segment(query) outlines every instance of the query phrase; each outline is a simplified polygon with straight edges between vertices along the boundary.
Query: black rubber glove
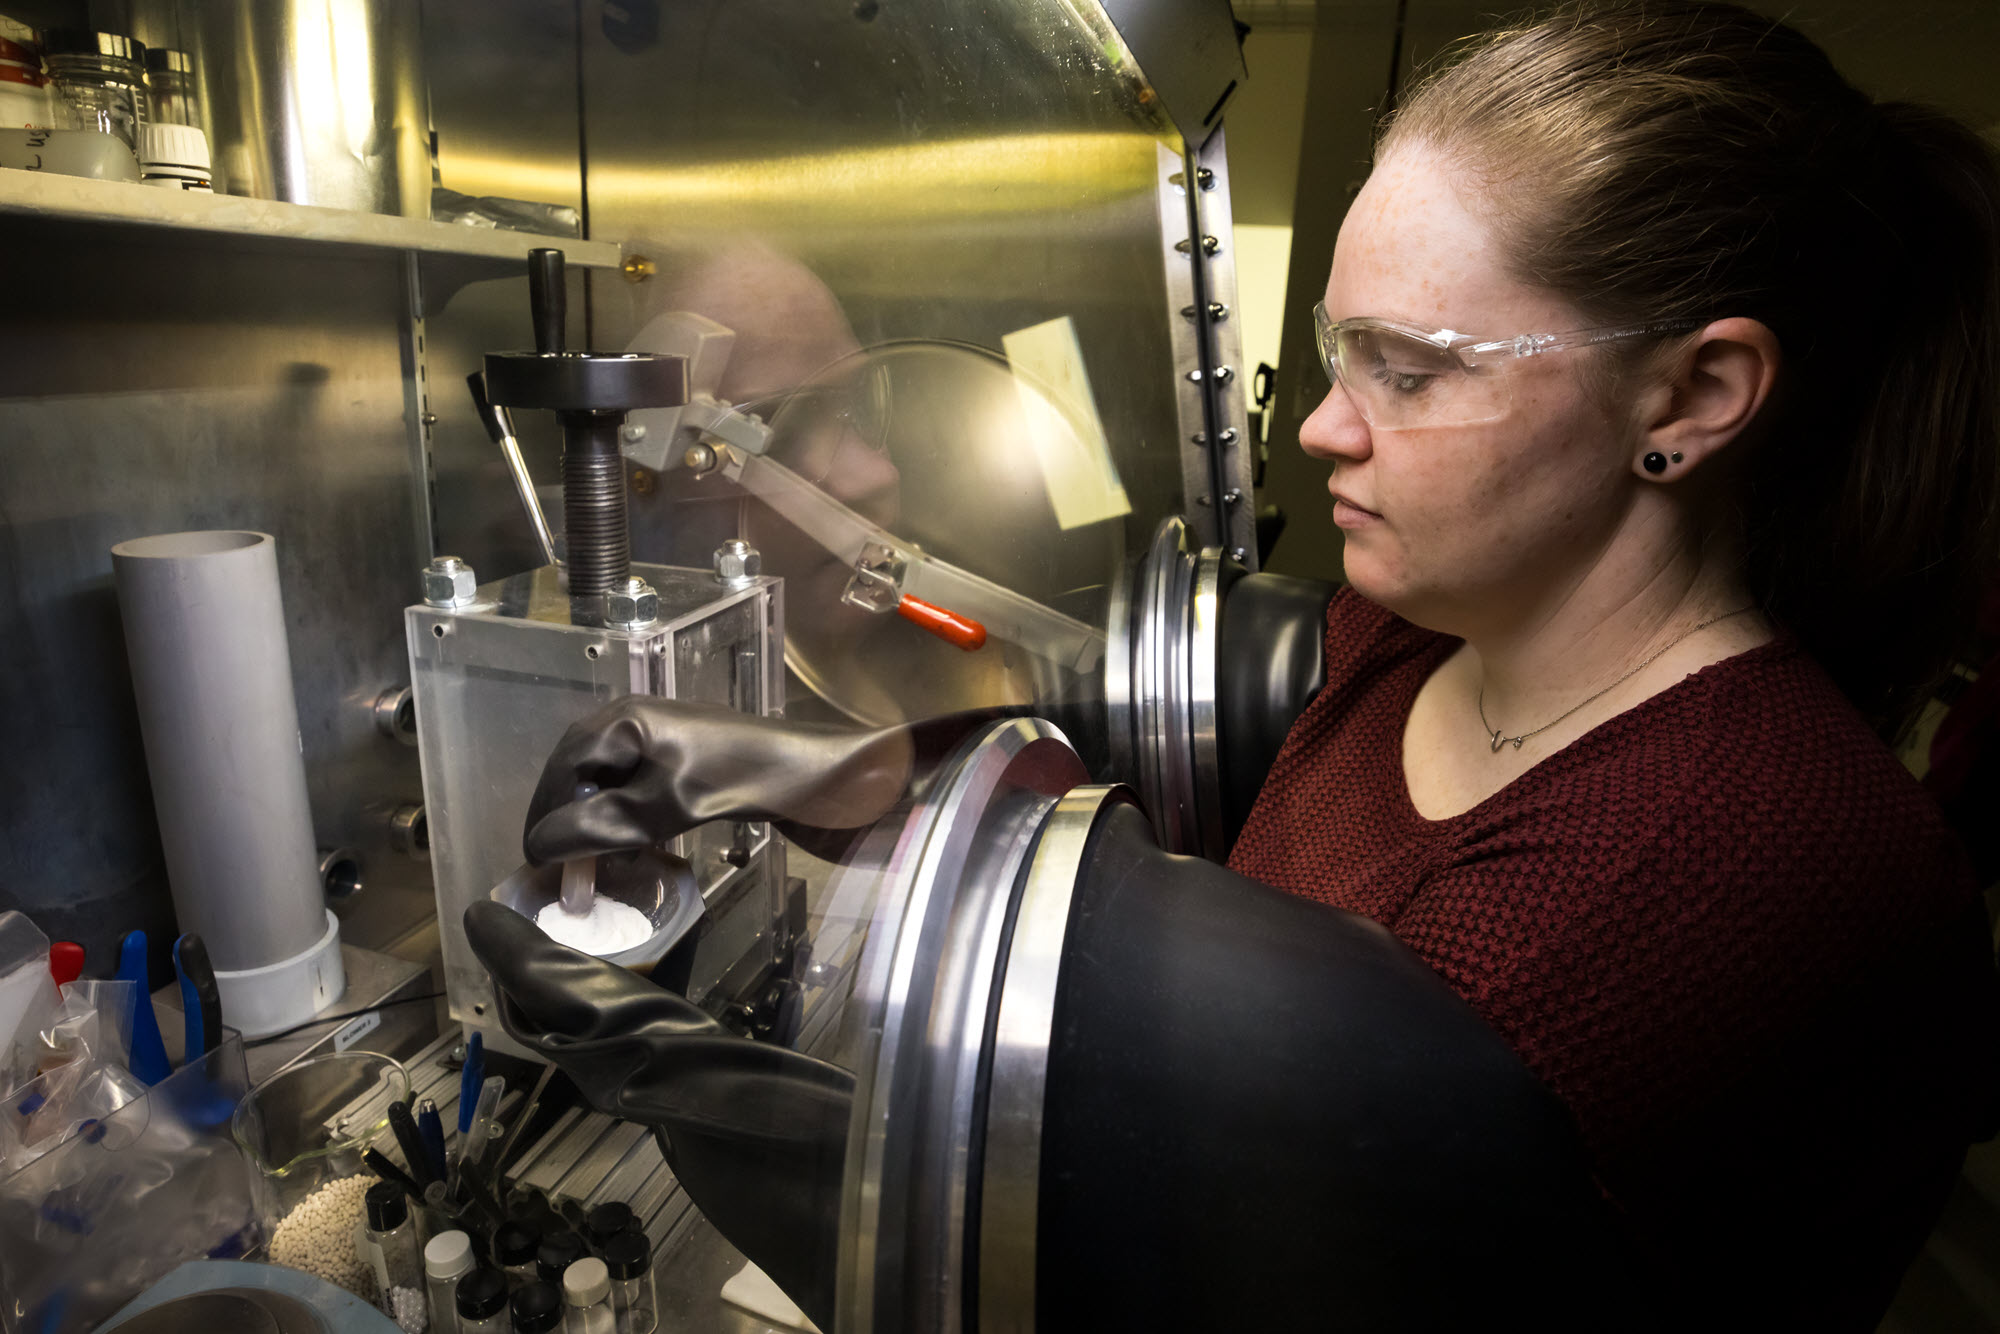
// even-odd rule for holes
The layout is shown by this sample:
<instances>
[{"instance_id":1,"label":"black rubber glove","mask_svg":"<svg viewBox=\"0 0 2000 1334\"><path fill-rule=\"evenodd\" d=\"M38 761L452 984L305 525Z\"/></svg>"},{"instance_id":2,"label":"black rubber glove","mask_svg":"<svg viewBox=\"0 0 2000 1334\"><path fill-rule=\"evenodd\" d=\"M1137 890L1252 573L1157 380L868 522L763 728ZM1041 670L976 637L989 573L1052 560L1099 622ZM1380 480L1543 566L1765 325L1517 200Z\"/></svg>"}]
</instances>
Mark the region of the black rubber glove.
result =
<instances>
[{"instance_id":1,"label":"black rubber glove","mask_svg":"<svg viewBox=\"0 0 2000 1334\"><path fill-rule=\"evenodd\" d=\"M653 1127L665 1156L691 1199L722 1235L763 1269L822 1328L831 1329L837 1263L839 1210L853 1077L838 1067L784 1048L733 1036L697 1006L627 970L553 942L527 918L497 903L479 902L468 907L463 921L469 942L495 982L502 1025L511 1036L562 1069L599 1111Z\"/></svg>"},{"instance_id":2,"label":"black rubber glove","mask_svg":"<svg viewBox=\"0 0 2000 1334\"><path fill-rule=\"evenodd\" d=\"M747 715L727 708L648 696L628 696L570 728L547 761L527 814L523 845L527 861L540 865L588 854L653 846L714 819L769 821L808 850L834 861L845 839L815 836L861 830L896 807L973 728L1007 715L1001 710L969 712L869 731ZM601 789L592 796L573 800L577 786L587 781Z\"/></svg>"}]
</instances>

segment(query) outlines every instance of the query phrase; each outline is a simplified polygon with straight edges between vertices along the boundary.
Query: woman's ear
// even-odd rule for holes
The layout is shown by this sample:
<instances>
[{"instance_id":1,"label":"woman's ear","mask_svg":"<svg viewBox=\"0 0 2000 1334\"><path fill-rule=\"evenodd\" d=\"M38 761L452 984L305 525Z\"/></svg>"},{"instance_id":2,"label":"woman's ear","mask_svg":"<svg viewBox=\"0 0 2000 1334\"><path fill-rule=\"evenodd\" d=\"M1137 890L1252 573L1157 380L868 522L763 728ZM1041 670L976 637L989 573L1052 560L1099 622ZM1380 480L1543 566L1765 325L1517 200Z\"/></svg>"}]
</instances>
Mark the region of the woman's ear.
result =
<instances>
[{"instance_id":1,"label":"woman's ear","mask_svg":"<svg viewBox=\"0 0 2000 1334\"><path fill-rule=\"evenodd\" d=\"M1731 318L1708 323L1676 357L1665 363L1658 387L1665 392L1651 397L1650 419L1641 421L1638 456L1631 461L1634 471L1649 480L1668 481L1681 477L1731 443L1750 425L1773 391L1781 364L1781 350L1775 334L1759 320Z\"/></svg>"}]
</instances>

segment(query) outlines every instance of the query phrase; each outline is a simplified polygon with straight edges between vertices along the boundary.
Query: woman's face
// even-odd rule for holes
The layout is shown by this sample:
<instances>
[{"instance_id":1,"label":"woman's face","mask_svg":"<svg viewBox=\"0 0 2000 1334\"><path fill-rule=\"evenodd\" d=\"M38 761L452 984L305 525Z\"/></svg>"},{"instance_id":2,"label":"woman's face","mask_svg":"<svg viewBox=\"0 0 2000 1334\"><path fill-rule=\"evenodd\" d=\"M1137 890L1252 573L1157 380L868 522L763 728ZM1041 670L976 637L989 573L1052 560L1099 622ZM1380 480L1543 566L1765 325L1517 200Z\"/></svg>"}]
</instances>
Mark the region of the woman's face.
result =
<instances>
[{"instance_id":1,"label":"woman's face","mask_svg":"<svg viewBox=\"0 0 2000 1334\"><path fill-rule=\"evenodd\" d=\"M1419 624L1457 635L1515 622L1562 597L1608 549L1636 490L1631 466L1638 437L1631 407L1588 391L1581 372L1585 350L1503 363L1496 373L1507 377L1512 406L1501 418L1475 424L1384 429L1366 422L1344 390L1336 386L1300 428L1301 445L1311 456L1333 462L1334 519L1345 535L1345 574L1359 592ZM1331 320L1374 317L1486 339L1574 330L1590 324L1563 300L1509 277L1488 225L1469 208L1460 186L1431 151L1413 144L1396 150L1369 178L1343 223L1324 300Z\"/></svg>"}]
</instances>

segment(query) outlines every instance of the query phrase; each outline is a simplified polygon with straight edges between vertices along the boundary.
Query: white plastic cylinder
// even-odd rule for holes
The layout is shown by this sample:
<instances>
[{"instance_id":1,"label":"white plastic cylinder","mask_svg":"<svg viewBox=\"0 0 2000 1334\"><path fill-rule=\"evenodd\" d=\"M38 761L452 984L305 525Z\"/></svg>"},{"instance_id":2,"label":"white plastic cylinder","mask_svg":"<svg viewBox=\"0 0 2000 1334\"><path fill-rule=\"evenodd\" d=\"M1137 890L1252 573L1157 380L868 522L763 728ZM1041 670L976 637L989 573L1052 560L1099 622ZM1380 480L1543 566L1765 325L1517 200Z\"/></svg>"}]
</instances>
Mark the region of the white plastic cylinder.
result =
<instances>
[{"instance_id":1,"label":"white plastic cylinder","mask_svg":"<svg viewBox=\"0 0 2000 1334\"><path fill-rule=\"evenodd\" d=\"M273 538L254 531L182 532L138 539L112 547L130 665L167 869L180 929L201 933L216 971L225 1022L251 1035L273 1032L309 1017L344 991L336 931L323 903Z\"/></svg>"}]
</instances>

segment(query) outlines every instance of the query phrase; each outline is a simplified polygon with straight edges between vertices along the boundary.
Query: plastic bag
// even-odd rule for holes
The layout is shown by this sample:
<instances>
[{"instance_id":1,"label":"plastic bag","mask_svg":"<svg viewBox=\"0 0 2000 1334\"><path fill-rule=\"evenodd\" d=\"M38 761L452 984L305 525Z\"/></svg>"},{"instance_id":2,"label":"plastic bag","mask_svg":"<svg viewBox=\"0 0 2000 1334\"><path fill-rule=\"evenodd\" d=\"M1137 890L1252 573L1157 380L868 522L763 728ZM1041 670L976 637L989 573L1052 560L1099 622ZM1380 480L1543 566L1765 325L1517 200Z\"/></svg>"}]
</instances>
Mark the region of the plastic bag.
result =
<instances>
[{"instance_id":1,"label":"plastic bag","mask_svg":"<svg viewBox=\"0 0 2000 1334\"><path fill-rule=\"evenodd\" d=\"M0 913L0 1086L10 1091L35 1076L38 1069L37 1035L61 1004L49 968L49 939L23 914L12 910Z\"/></svg>"}]
</instances>

